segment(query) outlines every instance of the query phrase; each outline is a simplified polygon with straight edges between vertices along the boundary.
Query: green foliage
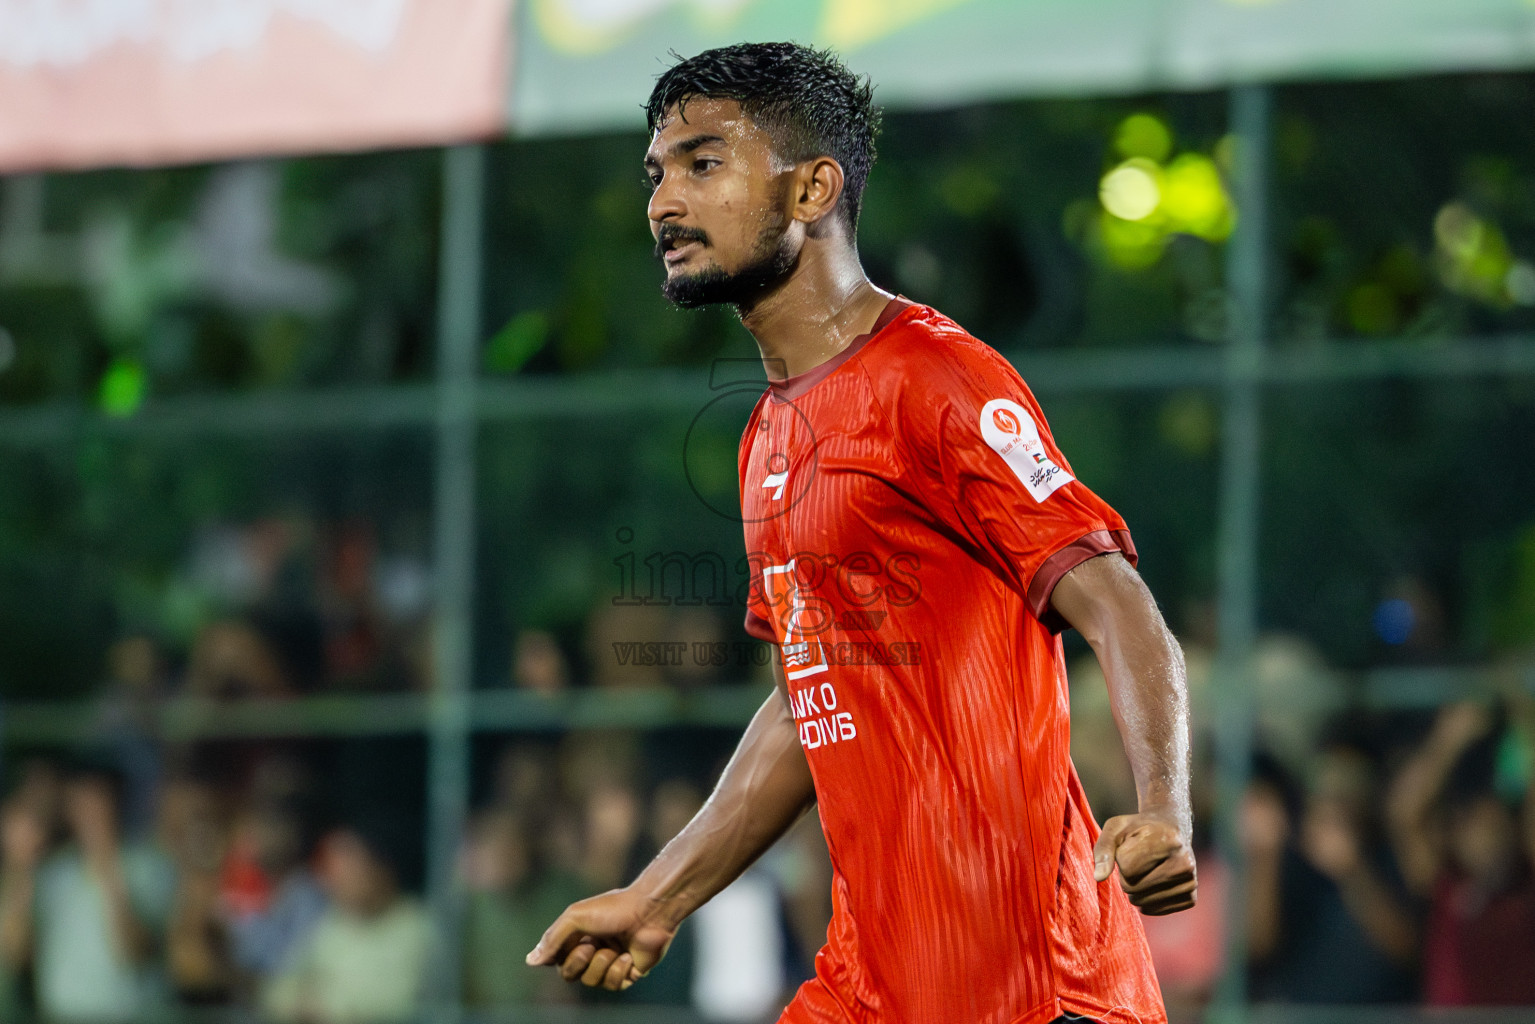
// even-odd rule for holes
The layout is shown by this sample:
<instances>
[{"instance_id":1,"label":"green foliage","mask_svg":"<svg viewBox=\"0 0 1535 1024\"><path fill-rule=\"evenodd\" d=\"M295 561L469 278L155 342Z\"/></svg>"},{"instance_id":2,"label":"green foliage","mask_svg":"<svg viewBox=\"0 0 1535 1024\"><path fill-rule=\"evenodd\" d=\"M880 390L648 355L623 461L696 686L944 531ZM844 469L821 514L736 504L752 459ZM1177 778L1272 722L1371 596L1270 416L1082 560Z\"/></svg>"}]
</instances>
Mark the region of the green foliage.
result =
<instances>
[{"instance_id":1,"label":"green foliage","mask_svg":"<svg viewBox=\"0 0 1535 1024\"><path fill-rule=\"evenodd\" d=\"M491 373L515 373L545 346L550 332L549 317L541 310L531 310L513 317L485 343L484 368Z\"/></svg>"},{"instance_id":2,"label":"green foliage","mask_svg":"<svg viewBox=\"0 0 1535 1024\"><path fill-rule=\"evenodd\" d=\"M102 377L98 401L102 411L108 415L117 417L128 416L137 411L144 401L147 383L144 367L133 359L117 359L111 364Z\"/></svg>"}]
</instances>

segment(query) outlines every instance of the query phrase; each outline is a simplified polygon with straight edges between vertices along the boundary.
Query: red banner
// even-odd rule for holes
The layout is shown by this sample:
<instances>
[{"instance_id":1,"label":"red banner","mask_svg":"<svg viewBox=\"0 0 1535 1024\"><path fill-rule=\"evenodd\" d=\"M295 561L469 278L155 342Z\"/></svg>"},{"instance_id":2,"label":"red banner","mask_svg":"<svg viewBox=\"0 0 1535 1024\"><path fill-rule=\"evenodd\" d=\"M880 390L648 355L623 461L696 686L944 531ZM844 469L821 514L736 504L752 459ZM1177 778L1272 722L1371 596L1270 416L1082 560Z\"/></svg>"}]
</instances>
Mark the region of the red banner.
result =
<instances>
[{"instance_id":1,"label":"red banner","mask_svg":"<svg viewBox=\"0 0 1535 1024\"><path fill-rule=\"evenodd\" d=\"M359 149L455 142L495 134L504 126L511 0L0 0L0 171L123 164L186 162L246 155Z\"/></svg>"}]
</instances>

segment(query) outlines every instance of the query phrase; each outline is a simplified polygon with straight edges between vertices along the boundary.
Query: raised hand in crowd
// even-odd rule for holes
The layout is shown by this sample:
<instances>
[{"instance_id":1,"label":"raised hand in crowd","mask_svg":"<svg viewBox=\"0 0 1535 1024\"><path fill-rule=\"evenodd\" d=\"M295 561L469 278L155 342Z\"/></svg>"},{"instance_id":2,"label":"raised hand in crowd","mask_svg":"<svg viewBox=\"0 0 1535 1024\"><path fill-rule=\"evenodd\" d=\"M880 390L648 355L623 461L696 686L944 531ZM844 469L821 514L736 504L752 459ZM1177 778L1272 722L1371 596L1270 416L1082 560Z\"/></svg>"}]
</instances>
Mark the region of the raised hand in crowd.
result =
<instances>
[{"instance_id":1,"label":"raised hand in crowd","mask_svg":"<svg viewBox=\"0 0 1535 1024\"><path fill-rule=\"evenodd\" d=\"M35 868L46 852L48 841L47 827L33 809L21 801L11 800L0 813L0 859L0 871L29 870Z\"/></svg>"},{"instance_id":2,"label":"raised hand in crowd","mask_svg":"<svg viewBox=\"0 0 1535 1024\"><path fill-rule=\"evenodd\" d=\"M1491 731L1495 721L1491 710L1481 702L1469 701L1444 706L1424 743L1400 770L1387 798L1387 824L1405 882L1419 896L1429 896L1443 869L1444 846L1436 840L1434 814L1437 805L1461 756Z\"/></svg>"},{"instance_id":3,"label":"raised hand in crowd","mask_svg":"<svg viewBox=\"0 0 1535 1024\"><path fill-rule=\"evenodd\" d=\"M142 964L154 954L156 944L153 935L141 920L133 904L123 866L115 791L109 778L93 774L82 774L67 785L64 805L65 817L87 867L101 888L114 947L125 963Z\"/></svg>"},{"instance_id":4,"label":"raised hand in crowd","mask_svg":"<svg viewBox=\"0 0 1535 1024\"><path fill-rule=\"evenodd\" d=\"M1262 782L1253 782L1243 796L1238 827L1240 840L1247 863L1247 882L1246 905L1249 956L1260 961L1273 953L1279 943L1281 924L1281 880L1283 853L1291 831L1289 815L1281 795L1274 786Z\"/></svg>"},{"instance_id":5,"label":"raised hand in crowd","mask_svg":"<svg viewBox=\"0 0 1535 1024\"><path fill-rule=\"evenodd\" d=\"M32 952L32 905L34 897L36 870L47 850L48 838L46 826L32 808L20 800L11 799L0 813L0 901L0 957L11 970L21 969L30 961Z\"/></svg>"},{"instance_id":6,"label":"raised hand in crowd","mask_svg":"<svg viewBox=\"0 0 1535 1024\"><path fill-rule=\"evenodd\" d=\"M1348 911L1377 948L1399 963L1411 964L1416 957L1418 945L1418 929L1410 911L1365 852L1365 840L1358 817L1336 799L1313 798L1306 811L1299 834L1300 853L1319 872L1335 884Z\"/></svg>"}]
</instances>

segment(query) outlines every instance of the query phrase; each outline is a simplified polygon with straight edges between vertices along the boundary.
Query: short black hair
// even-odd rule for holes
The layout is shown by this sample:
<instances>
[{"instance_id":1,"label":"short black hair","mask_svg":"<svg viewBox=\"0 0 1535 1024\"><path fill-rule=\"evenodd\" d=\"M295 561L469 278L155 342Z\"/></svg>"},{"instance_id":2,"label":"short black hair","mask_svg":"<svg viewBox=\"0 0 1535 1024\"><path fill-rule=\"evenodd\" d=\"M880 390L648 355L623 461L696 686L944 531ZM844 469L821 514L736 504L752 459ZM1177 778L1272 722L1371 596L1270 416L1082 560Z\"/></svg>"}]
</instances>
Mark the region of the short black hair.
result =
<instances>
[{"instance_id":1,"label":"short black hair","mask_svg":"<svg viewBox=\"0 0 1535 1024\"><path fill-rule=\"evenodd\" d=\"M780 157L797 162L823 156L833 157L843 168L844 185L839 207L848 228L856 231L862 193L876 158L875 142L880 126L880 112L873 104L873 86L869 79L856 77L831 50L818 50L793 43L745 43L713 49L685 59L675 54L677 62L659 76L646 106L648 125L652 133L674 104L684 111L687 99L697 96L738 101L743 111L770 136Z\"/></svg>"}]
</instances>

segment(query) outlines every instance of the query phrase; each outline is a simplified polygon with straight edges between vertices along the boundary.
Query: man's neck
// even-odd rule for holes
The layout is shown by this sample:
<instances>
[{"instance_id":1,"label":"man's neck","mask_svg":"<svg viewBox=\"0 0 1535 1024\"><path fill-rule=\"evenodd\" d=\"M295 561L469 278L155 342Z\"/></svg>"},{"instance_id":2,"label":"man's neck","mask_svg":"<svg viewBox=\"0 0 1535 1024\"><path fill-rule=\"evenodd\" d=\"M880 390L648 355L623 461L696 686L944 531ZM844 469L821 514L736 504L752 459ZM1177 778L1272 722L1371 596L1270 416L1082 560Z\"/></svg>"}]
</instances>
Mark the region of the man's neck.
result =
<instances>
[{"instance_id":1,"label":"man's neck","mask_svg":"<svg viewBox=\"0 0 1535 1024\"><path fill-rule=\"evenodd\" d=\"M786 281L741 314L742 322L756 339L770 381L799 375L833 358L861 335L869 333L892 296L871 284L862 270L855 250L847 246L805 246L796 269Z\"/></svg>"}]
</instances>

